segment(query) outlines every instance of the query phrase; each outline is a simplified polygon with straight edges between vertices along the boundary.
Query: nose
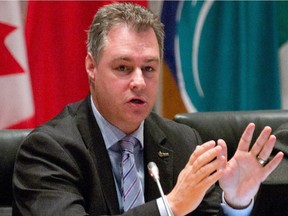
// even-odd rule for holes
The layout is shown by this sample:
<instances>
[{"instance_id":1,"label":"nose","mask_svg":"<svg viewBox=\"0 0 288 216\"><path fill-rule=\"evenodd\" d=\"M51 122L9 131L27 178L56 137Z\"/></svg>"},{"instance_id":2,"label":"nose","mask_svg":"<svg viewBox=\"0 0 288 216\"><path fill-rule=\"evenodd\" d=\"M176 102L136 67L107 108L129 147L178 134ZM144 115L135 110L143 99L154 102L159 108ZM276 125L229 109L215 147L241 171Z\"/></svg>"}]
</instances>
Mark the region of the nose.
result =
<instances>
[{"instance_id":1,"label":"nose","mask_svg":"<svg viewBox=\"0 0 288 216\"><path fill-rule=\"evenodd\" d=\"M137 68L134 72L133 71L132 78L130 84L130 88L134 90L141 90L145 88L146 87L146 83L144 78L142 70Z\"/></svg>"}]
</instances>

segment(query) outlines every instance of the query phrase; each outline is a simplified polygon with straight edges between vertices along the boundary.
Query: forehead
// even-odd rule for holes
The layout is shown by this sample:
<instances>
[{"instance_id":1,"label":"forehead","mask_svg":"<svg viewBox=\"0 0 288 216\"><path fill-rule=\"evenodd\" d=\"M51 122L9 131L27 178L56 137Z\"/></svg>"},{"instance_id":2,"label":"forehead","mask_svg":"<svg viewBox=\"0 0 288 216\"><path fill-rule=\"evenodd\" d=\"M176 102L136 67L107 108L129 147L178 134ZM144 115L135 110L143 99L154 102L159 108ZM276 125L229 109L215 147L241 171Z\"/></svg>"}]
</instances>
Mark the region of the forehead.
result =
<instances>
[{"instance_id":1,"label":"forehead","mask_svg":"<svg viewBox=\"0 0 288 216\"><path fill-rule=\"evenodd\" d=\"M116 52L132 52L135 54L147 54L149 53L159 58L160 54L159 45L154 31L151 27L144 30L138 31L126 25L122 24L123 25L118 25L111 28L109 32L105 41L104 50L109 51L110 55Z\"/></svg>"}]
</instances>

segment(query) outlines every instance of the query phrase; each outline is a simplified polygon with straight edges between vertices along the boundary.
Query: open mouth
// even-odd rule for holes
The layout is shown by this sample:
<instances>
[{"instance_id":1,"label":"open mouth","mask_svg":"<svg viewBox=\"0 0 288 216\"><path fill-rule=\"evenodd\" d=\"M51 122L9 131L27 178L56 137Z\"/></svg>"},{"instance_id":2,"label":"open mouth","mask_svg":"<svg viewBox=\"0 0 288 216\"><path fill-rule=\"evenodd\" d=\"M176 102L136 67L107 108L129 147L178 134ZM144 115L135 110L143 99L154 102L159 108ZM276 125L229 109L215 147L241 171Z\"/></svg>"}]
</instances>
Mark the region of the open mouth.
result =
<instances>
[{"instance_id":1,"label":"open mouth","mask_svg":"<svg viewBox=\"0 0 288 216\"><path fill-rule=\"evenodd\" d=\"M137 104L143 104L145 102L139 99L132 99L131 102Z\"/></svg>"}]
</instances>

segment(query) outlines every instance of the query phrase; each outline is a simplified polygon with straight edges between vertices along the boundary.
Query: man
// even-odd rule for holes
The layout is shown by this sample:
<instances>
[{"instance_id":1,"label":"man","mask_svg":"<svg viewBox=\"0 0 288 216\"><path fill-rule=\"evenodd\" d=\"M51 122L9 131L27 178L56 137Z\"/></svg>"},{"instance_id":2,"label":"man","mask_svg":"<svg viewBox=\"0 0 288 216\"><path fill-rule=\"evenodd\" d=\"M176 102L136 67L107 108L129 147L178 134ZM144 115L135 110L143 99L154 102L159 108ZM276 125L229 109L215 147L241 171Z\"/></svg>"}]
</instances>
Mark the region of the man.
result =
<instances>
[{"instance_id":1,"label":"man","mask_svg":"<svg viewBox=\"0 0 288 216\"><path fill-rule=\"evenodd\" d=\"M260 164L269 157L274 146L276 136L270 135L271 129L267 126L249 152L249 147L255 126L250 123L244 132L237 151L232 159L227 163L227 148L224 140L206 142L202 145L200 137L196 131L188 127L160 117L151 111L156 100L163 52L163 25L155 15L145 8L130 3L116 3L101 8L95 16L88 34L88 51L85 61L86 70L88 75L91 95L80 102L68 105L57 117L33 131L21 146L16 161L13 182L15 201L14 215L114 215L118 214L133 215L166 215L165 203L161 199L156 185L150 177L145 167L152 160L159 166L163 189L168 203L168 211L175 215L206 215L221 214L222 210L228 214L249 213L253 205L253 198L257 192L261 182L279 165L284 153L279 153L266 165ZM123 143L135 146L133 150L127 150ZM223 192L214 185L218 180ZM127 187L130 178L126 176L134 176ZM127 160L130 166L126 169ZM219 206L223 198L222 208Z\"/></svg>"}]
</instances>

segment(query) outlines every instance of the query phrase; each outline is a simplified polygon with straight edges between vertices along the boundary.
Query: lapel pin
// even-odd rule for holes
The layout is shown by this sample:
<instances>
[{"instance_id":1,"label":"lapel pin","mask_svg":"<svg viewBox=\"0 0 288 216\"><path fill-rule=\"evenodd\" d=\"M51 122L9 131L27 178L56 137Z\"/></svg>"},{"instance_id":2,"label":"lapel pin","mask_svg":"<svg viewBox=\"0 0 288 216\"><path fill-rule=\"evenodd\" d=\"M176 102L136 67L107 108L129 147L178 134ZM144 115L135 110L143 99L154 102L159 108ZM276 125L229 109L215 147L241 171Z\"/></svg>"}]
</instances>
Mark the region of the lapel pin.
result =
<instances>
[{"instance_id":1,"label":"lapel pin","mask_svg":"<svg viewBox=\"0 0 288 216\"><path fill-rule=\"evenodd\" d=\"M161 159L162 158L169 157L169 153L160 151L159 150L158 155Z\"/></svg>"}]
</instances>

